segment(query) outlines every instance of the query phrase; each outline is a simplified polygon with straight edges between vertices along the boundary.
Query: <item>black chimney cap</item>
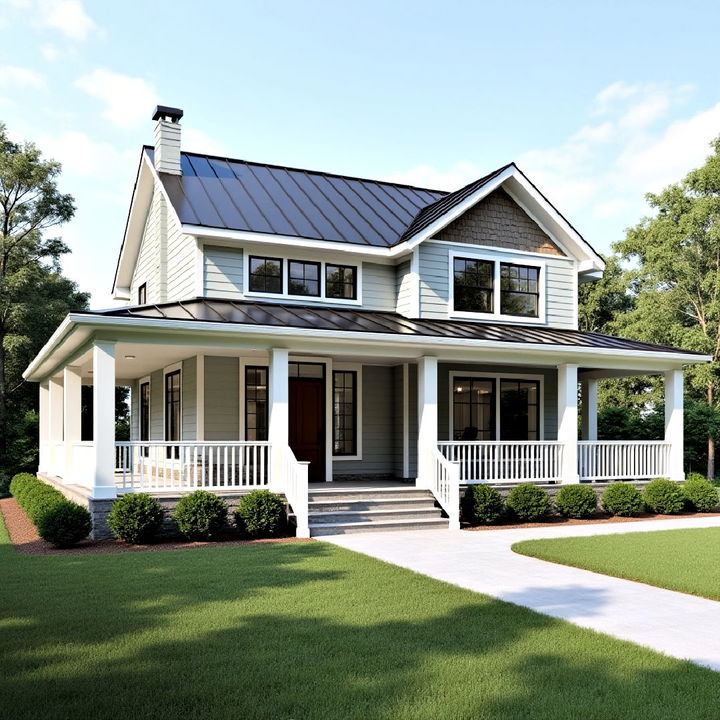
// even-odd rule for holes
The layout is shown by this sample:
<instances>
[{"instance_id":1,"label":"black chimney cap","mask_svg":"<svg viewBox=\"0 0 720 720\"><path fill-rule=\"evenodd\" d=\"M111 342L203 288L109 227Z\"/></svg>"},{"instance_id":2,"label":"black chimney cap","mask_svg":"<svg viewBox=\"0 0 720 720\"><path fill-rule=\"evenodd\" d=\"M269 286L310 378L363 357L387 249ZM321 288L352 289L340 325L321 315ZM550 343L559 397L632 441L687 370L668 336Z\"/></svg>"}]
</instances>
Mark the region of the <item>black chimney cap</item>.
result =
<instances>
[{"instance_id":1,"label":"black chimney cap","mask_svg":"<svg viewBox=\"0 0 720 720\"><path fill-rule=\"evenodd\" d=\"M162 118L169 118L172 122L177 123L183 116L183 110L178 108L169 107L169 106L158 105L155 109L152 120L156 121Z\"/></svg>"}]
</instances>

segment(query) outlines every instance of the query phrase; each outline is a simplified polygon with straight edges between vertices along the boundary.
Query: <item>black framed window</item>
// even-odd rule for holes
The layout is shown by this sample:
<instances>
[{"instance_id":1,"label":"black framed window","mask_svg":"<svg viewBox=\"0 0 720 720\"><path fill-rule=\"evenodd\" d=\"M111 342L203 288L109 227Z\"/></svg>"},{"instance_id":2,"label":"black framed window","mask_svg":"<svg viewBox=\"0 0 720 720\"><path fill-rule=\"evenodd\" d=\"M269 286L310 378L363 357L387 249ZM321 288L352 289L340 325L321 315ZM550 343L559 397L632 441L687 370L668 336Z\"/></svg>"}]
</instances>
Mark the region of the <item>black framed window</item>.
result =
<instances>
[{"instance_id":1,"label":"black framed window","mask_svg":"<svg viewBox=\"0 0 720 720\"><path fill-rule=\"evenodd\" d=\"M538 381L501 379L500 384L500 440L540 440L540 387Z\"/></svg>"},{"instance_id":2,"label":"black framed window","mask_svg":"<svg viewBox=\"0 0 720 720\"><path fill-rule=\"evenodd\" d=\"M320 270L321 266L319 262L309 262L290 260L288 263L288 273L289 279L288 290L289 294L295 295L314 296L320 296Z\"/></svg>"},{"instance_id":3,"label":"black framed window","mask_svg":"<svg viewBox=\"0 0 720 720\"><path fill-rule=\"evenodd\" d=\"M357 454L357 425L356 418L357 396L357 371L333 371L333 455L340 456L352 456Z\"/></svg>"},{"instance_id":4,"label":"black framed window","mask_svg":"<svg viewBox=\"0 0 720 720\"><path fill-rule=\"evenodd\" d=\"M494 263L490 261L456 257L453 262L454 302L454 310L458 311L490 313L494 311L493 287L494 283Z\"/></svg>"},{"instance_id":5,"label":"black framed window","mask_svg":"<svg viewBox=\"0 0 720 720\"><path fill-rule=\"evenodd\" d=\"M502 314L530 317L538 317L539 303L539 275L540 271L538 267L501 263L500 268L500 310Z\"/></svg>"},{"instance_id":6,"label":"black framed window","mask_svg":"<svg viewBox=\"0 0 720 720\"><path fill-rule=\"evenodd\" d=\"M357 299L357 276L356 267L350 266L330 264L326 264L325 268L326 280L325 295L329 298L337 298L351 300Z\"/></svg>"},{"instance_id":7,"label":"black framed window","mask_svg":"<svg viewBox=\"0 0 720 720\"><path fill-rule=\"evenodd\" d=\"M249 441L266 441L268 436L268 368L264 366L246 366L245 371L245 439Z\"/></svg>"},{"instance_id":8,"label":"black framed window","mask_svg":"<svg viewBox=\"0 0 720 720\"><path fill-rule=\"evenodd\" d=\"M249 261L249 290L254 292L273 293L283 293L283 277L282 273L283 263L282 259L266 257L250 256Z\"/></svg>"},{"instance_id":9,"label":"black framed window","mask_svg":"<svg viewBox=\"0 0 720 720\"><path fill-rule=\"evenodd\" d=\"M495 422L496 414L495 383L494 379L467 377L455 377L453 381L453 439L470 441L481 440L495 440Z\"/></svg>"},{"instance_id":10,"label":"black framed window","mask_svg":"<svg viewBox=\"0 0 720 720\"><path fill-rule=\"evenodd\" d=\"M165 375L165 440L169 442L179 442L181 438L181 371L177 370ZM177 457L177 448L168 447L167 452L169 457Z\"/></svg>"},{"instance_id":11,"label":"black framed window","mask_svg":"<svg viewBox=\"0 0 720 720\"><path fill-rule=\"evenodd\" d=\"M147 283L144 283L139 286L138 291L138 305L145 305L147 302Z\"/></svg>"}]
</instances>

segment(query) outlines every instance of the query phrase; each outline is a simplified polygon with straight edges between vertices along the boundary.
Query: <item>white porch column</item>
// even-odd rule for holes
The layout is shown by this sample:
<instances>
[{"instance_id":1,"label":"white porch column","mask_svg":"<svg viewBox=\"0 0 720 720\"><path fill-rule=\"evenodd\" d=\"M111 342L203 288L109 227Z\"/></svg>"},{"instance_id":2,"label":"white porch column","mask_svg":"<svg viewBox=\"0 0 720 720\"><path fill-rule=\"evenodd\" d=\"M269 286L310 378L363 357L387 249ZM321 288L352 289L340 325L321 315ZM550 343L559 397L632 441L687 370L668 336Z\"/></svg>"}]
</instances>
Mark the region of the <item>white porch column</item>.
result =
<instances>
[{"instance_id":1,"label":"white porch column","mask_svg":"<svg viewBox=\"0 0 720 720\"><path fill-rule=\"evenodd\" d=\"M597 401L598 385L598 380L594 378L590 378L582 381L581 385L582 391L582 440L594 441L597 440L597 427L598 405Z\"/></svg>"},{"instance_id":2,"label":"white porch column","mask_svg":"<svg viewBox=\"0 0 720 720\"><path fill-rule=\"evenodd\" d=\"M563 443L562 483L579 483L577 433L578 407L577 397L578 369L577 365L564 364L558 366L558 430L557 437L559 442Z\"/></svg>"},{"instance_id":3,"label":"white porch column","mask_svg":"<svg viewBox=\"0 0 720 720\"><path fill-rule=\"evenodd\" d=\"M61 378L57 377L53 377L49 379L49 400L48 427L50 459L49 473L56 476L63 476L64 472L62 466L64 463L64 455L61 454L57 446L63 441L63 386Z\"/></svg>"},{"instance_id":4,"label":"white porch column","mask_svg":"<svg viewBox=\"0 0 720 720\"><path fill-rule=\"evenodd\" d=\"M432 448L437 448L438 438L437 403L437 357L421 357L418 362L418 467L417 486L426 488L430 486L433 469L432 457L429 452Z\"/></svg>"},{"instance_id":5,"label":"white porch column","mask_svg":"<svg viewBox=\"0 0 720 720\"><path fill-rule=\"evenodd\" d=\"M49 472L51 460L50 431L50 396L49 381L47 380L40 383L39 388L39 460L38 471L44 473Z\"/></svg>"},{"instance_id":6,"label":"white porch column","mask_svg":"<svg viewBox=\"0 0 720 720\"><path fill-rule=\"evenodd\" d=\"M93 436L95 455L94 485L92 489L93 498L104 499L116 497L115 473L115 343L110 341L95 341L93 348Z\"/></svg>"},{"instance_id":7,"label":"white porch column","mask_svg":"<svg viewBox=\"0 0 720 720\"><path fill-rule=\"evenodd\" d=\"M73 463L73 457L74 443L81 441L81 371L79 367L67 366L64 370L64 412L63 416L65 449L65 476L68 482L74 482L73 477L74 468Z\"/></svg>"},{"instance_id":8,"label":"white porch column","mask_svg":"<svg viewBox=\"0 0 720 720\"><path fill-rule=\"evenodd\" d=\"M671 444L669 462L669 478L674 481L683 481L685 477L684 470L684 437L683 414L683 369L665 371L665 441Z\"/></svg>"},{"instance_id":9,"label":"white porch column","mask_svg":"<svg viewBox=\"0 0 720 720\"><path fill-rule=\"evenodd\" d=\"M271 471L270 484L272 488L282 489L284 468L283 463L286 449L289 445L289 373L288 360L289 350L282 348L272 348L270 352L268 399L269 409L268 432L268 439L271 444Z\"/></svg>"}]
</instances>

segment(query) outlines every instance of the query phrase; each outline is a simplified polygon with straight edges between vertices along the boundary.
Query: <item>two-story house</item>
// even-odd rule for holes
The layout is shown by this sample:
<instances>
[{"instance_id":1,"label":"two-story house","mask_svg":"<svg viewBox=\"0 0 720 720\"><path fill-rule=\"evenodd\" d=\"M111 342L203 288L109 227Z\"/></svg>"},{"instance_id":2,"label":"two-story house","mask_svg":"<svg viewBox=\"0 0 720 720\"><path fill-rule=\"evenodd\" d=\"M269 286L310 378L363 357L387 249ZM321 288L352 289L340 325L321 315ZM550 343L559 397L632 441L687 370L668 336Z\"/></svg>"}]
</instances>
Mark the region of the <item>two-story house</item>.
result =
<instances>
[{"instance_id":1,"label":"two-story house","mask_svg":"<svg viewBox=\"0 0 720 720\"><path fill-rule=\"evenodd\" d=\"M180 109L157 107L154 147L143 148L114 280L113 295L127 304L116 309L70 313L24 374L40 384L41 475L96 504L140 488L167 497L200 487L231 495L266 486L286 495L297 520L298 534L377 526L443 522L437 510L412 506L426 495L444 510L451 527L458 527L458 486L470 483L563 483L683 477L683 365L706 360L697 354L578 330L578 284L599 278L604 266L600 256L513 162L453 193L182 151ZM651 372L665 376L666 434L664 441L610 442L596 440L597 379ZM114 441L114 386L132 387L132 441ZM82 384L93 385L93 440L82 441L80 424ZM333 508L331 488L357 492L365 505ZM578 407L582 408L582 440L578 440ZM416 495L401 494L411 481Z\"/></svg>"}]
</instances>

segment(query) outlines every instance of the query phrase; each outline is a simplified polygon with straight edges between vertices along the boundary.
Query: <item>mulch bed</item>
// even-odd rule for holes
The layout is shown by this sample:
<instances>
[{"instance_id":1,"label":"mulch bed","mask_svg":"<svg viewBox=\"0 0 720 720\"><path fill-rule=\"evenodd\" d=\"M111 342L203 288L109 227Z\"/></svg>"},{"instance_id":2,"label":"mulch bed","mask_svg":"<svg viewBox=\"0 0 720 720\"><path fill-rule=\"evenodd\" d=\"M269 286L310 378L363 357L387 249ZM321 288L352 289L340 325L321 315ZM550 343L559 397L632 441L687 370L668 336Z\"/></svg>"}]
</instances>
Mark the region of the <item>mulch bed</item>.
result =
<instances>
[{"instance_id":1,"label":"mulch bed","mask_svg":"<svg viewBox=\"0 0 720 720\"><path fill-rule=\"evenodd\" d=\"M28 555L68 555L111 554L127 552L137 552L179 550L222 546L255 545L282 543L310 542L310 540L291 537L282 537L259 540L239 539L236 534L229 533L212 542L192 542L179 539L163 539L151 544L133 545L117 540L104 540L98 541L86 540L71 548L56 548L39 537L36 528L13 498L0 499L0 508L12 543L18 553Z\"/></svg>"},{"instance_id":2,"label":"mulch bed","mask_svg":"<svg viewBox=\"0 0 720 720\"><path fill-rule=\"evenodd\" d=\"M668 520L682 518L692 518L715 517L720 516L720 512L708 513L684 512L673 515L666 515L643 513L635 517L624 517L612 516L598 511L593 517L586 519L576 519L566 518L560 515L550 515L544 521L523 523L510 521L489 525L481 525L477 526L463 525L462 529L470 531L486 531L528 528L536 528L560 525L585 525L615 523L629 523L653 520Z\"/></svg>"}]
</instances>

